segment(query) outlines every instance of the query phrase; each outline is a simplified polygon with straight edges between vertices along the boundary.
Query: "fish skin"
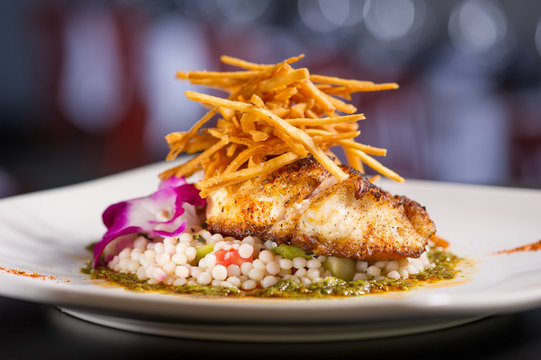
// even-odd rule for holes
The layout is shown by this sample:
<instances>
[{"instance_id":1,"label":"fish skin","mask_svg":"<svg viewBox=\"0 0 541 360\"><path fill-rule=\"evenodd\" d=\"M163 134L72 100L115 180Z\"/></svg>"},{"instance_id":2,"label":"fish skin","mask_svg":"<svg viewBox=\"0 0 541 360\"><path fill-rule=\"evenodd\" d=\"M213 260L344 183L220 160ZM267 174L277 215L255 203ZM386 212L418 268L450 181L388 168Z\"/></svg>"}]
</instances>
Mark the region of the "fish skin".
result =
<instances>
[{"instance_id":1,"label":"fish skin","mask_svg":"<svg viewBox=\"0 0 541 360\"><path fill-rule=\"evenodd\" d=\"M299 246L306 252L321 255L351 258L362 260L386 260L420 256L425 250L429 238L436 233L435 225L424 208L416 202L404 196L394 196L369 182L364 175L346 166L341 167L350 176L344 181L339 183L311 156L277 170L269 175L257 178L229 187L216 190L207 197L207 226L210 231L239 238L251 235L267 240Z\"/></svg>"},{"instance_id":2,"label":"fish skin","mask_svg":"<svg viewBox=\"0 0 541 360\"><path fill-rule=\"evenodd\" d=\"M325 170L309 157L282 168L264 177L259 177L228 187L218 189L207 196L207 227L211 231L240 238L250 235L261 236L270 231L274 224L285 217L287 210L296 204L300 203L311 194L314 190L330 174Z\"/></svg>"}]
</instances>

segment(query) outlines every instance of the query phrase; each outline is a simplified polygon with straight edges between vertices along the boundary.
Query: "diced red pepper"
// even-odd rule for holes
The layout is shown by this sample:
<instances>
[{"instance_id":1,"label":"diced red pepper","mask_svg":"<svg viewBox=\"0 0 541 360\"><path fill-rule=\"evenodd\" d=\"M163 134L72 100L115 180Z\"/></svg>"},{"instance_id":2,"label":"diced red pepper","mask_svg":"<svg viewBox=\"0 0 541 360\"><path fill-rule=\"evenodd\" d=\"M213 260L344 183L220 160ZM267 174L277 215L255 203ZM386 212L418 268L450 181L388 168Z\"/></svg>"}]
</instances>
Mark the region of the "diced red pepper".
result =
<instances>
[{"instance_id":1,"label":"diced red pepper","mask_svg":"<svg viewBox=\"0 0 541 360\"><path fill-rule=\"evenodd\" d=\"M216 263L222 265L226 267L232 264L240 265L245 262L253 262L253 254L248 258L244 258L239 255L238 250L234 249L230 249L228 250L220 250L215 253L216 259Z\"/></svg>"}]
</instances>

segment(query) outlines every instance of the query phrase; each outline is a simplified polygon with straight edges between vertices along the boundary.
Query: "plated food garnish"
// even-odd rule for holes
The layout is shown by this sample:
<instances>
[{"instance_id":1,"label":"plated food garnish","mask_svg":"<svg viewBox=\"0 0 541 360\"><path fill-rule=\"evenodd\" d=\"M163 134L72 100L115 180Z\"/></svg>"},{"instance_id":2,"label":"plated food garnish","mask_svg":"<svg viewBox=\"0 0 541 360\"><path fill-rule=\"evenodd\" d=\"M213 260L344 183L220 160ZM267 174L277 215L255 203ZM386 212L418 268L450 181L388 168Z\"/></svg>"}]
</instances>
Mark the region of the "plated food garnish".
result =
<instances>
[{"instance_id":1,"label":"plated food garnish","mask_svg":"<svg viewBox=\"0 0 541 360\"><path fill-rule=\"evenodd\" d=\"M454 278L458 259L444 249L448 244L436 236L436 227L424 207L409 198L390 194L373 183L380 175L369 178L365 175L365 165L398 182L405 180L372 157L386 155L386 150L354 141L360 134L357 121L365 119L354 106L345 102L354 92L397 89L396 83L378 84L311 74L306 68L296 69L291 65L301 59L302 55L273 65L257 64L225 56L221 58L224 63L242 68L239 72L178 72L177 77L198 84L219 89L229 94L224 98L188 91L187 97L211 108L189 131L172 133L165 137L171 150L166 160L173 160L181 153L200 153L191 159L160 174L159 190L148 196L111 205L102 216L108 231L94 247L94 259L88 271L96 278L105 278L135 289L160 289L184 293L263 296L286 296L357 295L388 290L404 290L421 282ZM333 150L334 146L342 148L349 164L341 164ZM198 173L200 180L191 185L183 178ZM202 127L216 116L216 127Z\"/></svg>"}]
</instances>

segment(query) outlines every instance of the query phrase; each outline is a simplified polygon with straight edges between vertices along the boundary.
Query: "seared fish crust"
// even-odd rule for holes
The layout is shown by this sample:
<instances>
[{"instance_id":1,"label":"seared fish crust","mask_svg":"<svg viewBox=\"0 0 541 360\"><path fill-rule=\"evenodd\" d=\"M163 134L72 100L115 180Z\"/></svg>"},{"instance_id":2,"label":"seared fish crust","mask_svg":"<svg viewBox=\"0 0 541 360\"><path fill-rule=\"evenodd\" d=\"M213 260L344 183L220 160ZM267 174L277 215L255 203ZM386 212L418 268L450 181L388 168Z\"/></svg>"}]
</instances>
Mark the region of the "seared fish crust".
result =
<instances>
[{"instance_id":1,"label":"seared fish crust","mask_svg":"<svg viewBox=\"0 0 541 360\"><path fill-rule=\"evenodd\" d=\"M340 184L314 159L309 157L282 168L267 176L259 177L228 188L217 189L207 197L207 224L210 231L240 238L250 235L283 243L289 243L300 247L309 253L367 260L385 260L419 256L424 252L429 238L436 233L434 224L423 207L414 201L402 196L394 196L372 184L360 173L346 166L341 167L351 176Z\"/></svg>"}]
</instances>

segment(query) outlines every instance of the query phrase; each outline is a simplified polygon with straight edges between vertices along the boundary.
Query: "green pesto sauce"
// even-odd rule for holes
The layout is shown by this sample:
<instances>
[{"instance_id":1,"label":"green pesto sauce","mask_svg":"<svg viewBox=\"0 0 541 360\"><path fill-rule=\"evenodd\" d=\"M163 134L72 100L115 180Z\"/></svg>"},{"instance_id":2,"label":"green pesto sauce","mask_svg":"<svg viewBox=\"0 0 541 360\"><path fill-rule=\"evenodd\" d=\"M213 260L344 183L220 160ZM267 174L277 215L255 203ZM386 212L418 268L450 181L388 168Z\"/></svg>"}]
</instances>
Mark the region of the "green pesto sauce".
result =
<instances>
[{"instance_id":1,"label":"green pesto sauce","mask_svg":"<svg viewBox=\"0 0 541 360\"><path fill-rule=\"evenodd\" d=\"M461 259L449 252L432 249L428 254L430 261L436 265L406 279L361 280L348 282L334 277L329 277L306 286L290 279L281 280L273 286L263 289L256 289L249 292L241 291L237 289L204 285L193 285L171 286L163 284L156 284L152 285L140 280L133 274L119 273L104 267L92 269L90 264L80 270L84 273L90 275L92 279L106 280L120 285L131 290L140 291L156 291L170 293L188 294L208 296L220 296L302 298L313 297L311 298L356 296L393 291L404 291L426 283L431 283L443 280L450 280L455 278L459 271L457 266Z\"/></svg>"}]
</instances>

